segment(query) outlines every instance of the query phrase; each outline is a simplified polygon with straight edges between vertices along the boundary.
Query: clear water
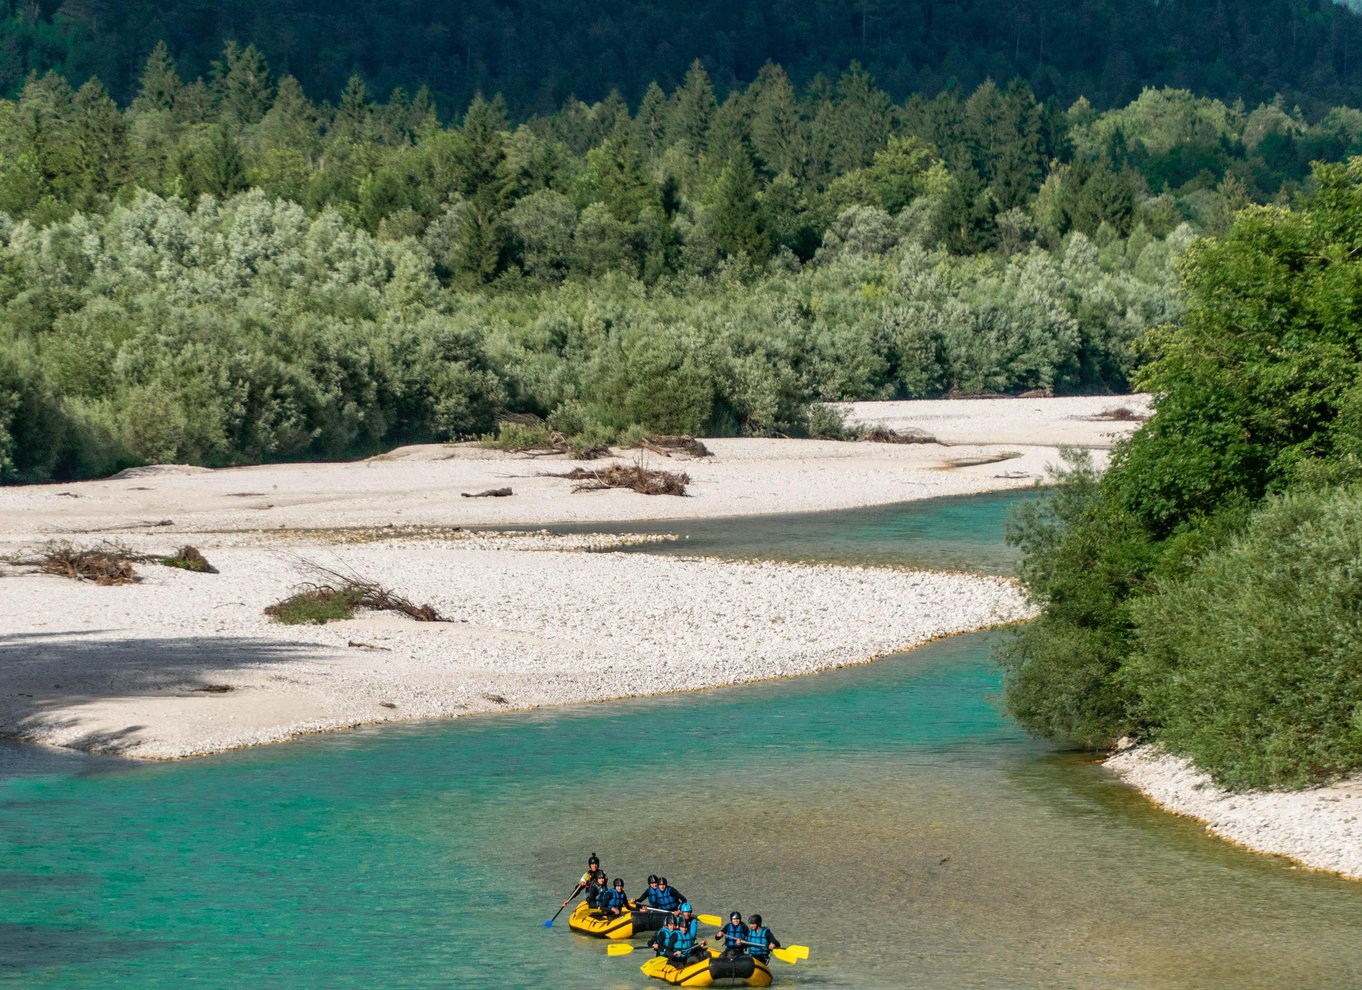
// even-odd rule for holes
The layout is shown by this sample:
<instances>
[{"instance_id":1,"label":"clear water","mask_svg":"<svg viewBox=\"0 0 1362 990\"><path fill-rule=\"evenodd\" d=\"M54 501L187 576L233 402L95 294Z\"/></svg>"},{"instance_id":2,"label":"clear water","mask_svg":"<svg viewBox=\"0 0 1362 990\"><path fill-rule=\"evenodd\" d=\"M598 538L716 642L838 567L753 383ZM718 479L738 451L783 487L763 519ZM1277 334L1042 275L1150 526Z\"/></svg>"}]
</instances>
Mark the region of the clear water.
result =
<instances>
[{"instance_id":1,"label":"clear water","mask_svg":"<svg viewBox=\"0 0 1362 990\"><path fill-rule=\"evenodd\" d=\"M16 747L0 748L0 988L260 988L661 986L638 973L642 953L608 959L602 943L544 926L592 850L637 893L647 872L664 872L707 913L761 911L781 939L811 946L811 959L792 967L773 962L780 986L819 988L1338 988L1362 985L1362 887L1209 840L1197 825L1157 812L1089 762L1030 741L996 713L988 635L970 635L874 664L802 679L689 695L341 734L188 762L138 765Z\"/></svg>"},{"instance_id":2,"label":"clear water","mask_svg":"<svg viewBox=\"0 0 1362 990\"><path fill-rule=\"evenodd\" d=\"M678 534L680 541L631 547L627 552L902 566L994 573L1010 573L1019 552L1003 542L1004 520L1009 509L1021 499L1035 497L1033 492L945 498L833 512L629 523L603 527L599 524L576 524L551 527L556 532L641 532Z\"/></svg>"}]
</instances>

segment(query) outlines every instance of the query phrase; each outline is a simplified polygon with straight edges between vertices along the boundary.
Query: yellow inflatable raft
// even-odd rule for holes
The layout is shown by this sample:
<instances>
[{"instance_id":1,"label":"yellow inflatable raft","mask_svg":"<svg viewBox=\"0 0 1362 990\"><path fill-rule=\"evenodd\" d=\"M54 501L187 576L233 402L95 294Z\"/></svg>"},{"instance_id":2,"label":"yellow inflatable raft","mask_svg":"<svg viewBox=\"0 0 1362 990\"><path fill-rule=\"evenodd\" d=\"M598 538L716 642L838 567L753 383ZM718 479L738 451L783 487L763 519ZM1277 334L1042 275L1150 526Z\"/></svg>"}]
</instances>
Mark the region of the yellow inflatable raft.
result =
<instances>
[{"instance_id":1,"label":"yellow inflatable raft","mask_svg":"<svg viewBox=\"0 0 1362 990\"><path fill-rule=\"evenodd\" d=\"M682 967L675 966L662 957L656 957L643 964L641 968L645 974L671 984L687 987L708 987L716 985L744 984L755 987L768 987L772 982L772 974L765 964L749 956L732 957L713 955Z\"/></svg>"},{"instance_id":2,"label":"yellow inflatable raft","mask_svg":"<svg viewBox=\"0 0 1362 990\"><path fill-rule=\"evenodd\" d=\"M627 939L635 935L659 930L666 916L665 912L627 911L616 917L604 917L583 902L576 906L568 921L571 930L596 937L611 939Z\"/></svg>"}]
</instances>

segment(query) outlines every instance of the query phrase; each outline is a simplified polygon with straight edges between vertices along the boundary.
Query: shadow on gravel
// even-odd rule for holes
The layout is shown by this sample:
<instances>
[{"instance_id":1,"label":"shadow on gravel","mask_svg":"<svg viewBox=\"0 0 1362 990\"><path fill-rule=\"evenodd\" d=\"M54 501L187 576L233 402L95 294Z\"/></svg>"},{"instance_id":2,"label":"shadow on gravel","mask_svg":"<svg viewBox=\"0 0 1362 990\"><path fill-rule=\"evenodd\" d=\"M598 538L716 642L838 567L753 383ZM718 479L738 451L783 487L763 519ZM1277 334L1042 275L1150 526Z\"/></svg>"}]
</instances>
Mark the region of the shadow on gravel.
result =
<instances>
[{"instance_id":1,"label":"shadow on gravel","mask_svg":"<svg viewBox=\"0 0 1362 990\"><path fill-rule=\"evenodd\" d=\"M105 699L135 697L183 697L209 699L233 690L220 682L222 673L301 659L316 659L332 655L326 648L309 643L223 636L171 638L90 639L101 631L83 630L79 633L0 634L0 734L22 740L79 724L79 719L63 713L72 707ZM129 726L90 733L66 744L69 748L111 755L127 750L143 726Z\"/></svg>"}]
</instances>

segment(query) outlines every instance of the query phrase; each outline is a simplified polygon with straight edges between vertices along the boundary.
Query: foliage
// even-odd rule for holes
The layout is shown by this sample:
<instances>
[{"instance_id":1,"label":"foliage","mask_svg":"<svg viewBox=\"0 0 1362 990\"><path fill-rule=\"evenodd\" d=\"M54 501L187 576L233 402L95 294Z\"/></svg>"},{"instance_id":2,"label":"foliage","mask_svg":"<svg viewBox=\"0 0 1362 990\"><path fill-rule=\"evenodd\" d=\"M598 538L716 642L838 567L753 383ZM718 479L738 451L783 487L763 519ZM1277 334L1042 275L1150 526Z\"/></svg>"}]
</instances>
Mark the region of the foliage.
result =
<instances>
[{"instance_id":1,"label":"foliage","mask_svg":"<svg viewBox=\"0 0 1362 990\"><path fill-rule=\"evenodd\" d=\"M1358 481L1362 431L1362 264L1356 252L1362 213L1362 159L1316 167L1317 193L1295 211L1274 207L1244 210L1222 238L1197 242L1184 258L1184 318L1149 337L1153 357L1136 380L1155 394L1155 415L1115 451L1110 469L1099 480L1081 469L1014 521L1011 537L1026 553L1020 574L1043 615L1015 638L1003 655L1009 709L1041 734L1096 747L1133 731L1187 752L1232 786L1275 784L1300 785L1362 767L1350 677L1356 656L1357 489L1331 489Z\"/></svg>"},{"instance_id":2,"label":"foliage","mask_svg":"<svg viewBox=\"0 0 1362 990\"><path fill-rule=\"evenodd\" d=\"M337 589L327 586L321 586L300 591L266 608L265 613L281 624L299 625L308 624L320 624L353 618L360 605L363 594L361 589L348 587Z\"/></svg>"},{"instance_id":3,"label":"foliage","mask_svg":"<svg viewBox=\"0 0 1362 990\"><path fill-rule=\"evenodd\" d=\"M1191 757L1224 787L1307 786L1362 767L1362 610L1362 489L1354 488L1289 493L1269 500L1250 520L1244 534L1206 557L1193 572L1133 604L1137 647L1123 674L1139 697L1141 706L1157 718L1154 739Z\"/></svg>"}]
</instances>

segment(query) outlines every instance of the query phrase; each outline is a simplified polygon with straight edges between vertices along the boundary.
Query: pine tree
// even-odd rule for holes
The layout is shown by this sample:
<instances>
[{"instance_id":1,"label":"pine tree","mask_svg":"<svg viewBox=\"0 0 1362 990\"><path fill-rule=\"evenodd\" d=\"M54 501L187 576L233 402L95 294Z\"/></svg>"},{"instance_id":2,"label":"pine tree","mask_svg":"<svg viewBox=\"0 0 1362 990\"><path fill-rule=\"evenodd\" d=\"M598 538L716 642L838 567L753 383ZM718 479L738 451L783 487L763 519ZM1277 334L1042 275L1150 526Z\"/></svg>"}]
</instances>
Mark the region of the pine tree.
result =
<instances>
[{"instance_id":1,"label":"pine tree","mask_svg":"<svg viewBox=\"0 0 1362 990\"><path fill-rule=\"evenodd\" d=\"M717 106L712 84L701 62L697 58L691 65L681 86L675 91L670 102L667 125L667 146L681 145L689 154L698 157L706 146L709 127Z\"/></svg>"},{"instance_id":2,"label":"pine tree","mask_svg":"<svg viewBox=\"0 0 1362 990\"><path fill-rule=\"evenodd\" d=\"M178 75L174 61L165 42L160 40L148 57L141 75L139 92L132 102L131 109L135 114L144 114L157 111L167 112L172 110L183 85Z\"/></svg>"},{"instance_id":3,"label":"pine tree","mask_svg":"<svg viewBox=\"0 0 1362 990\"><path fill-rule=\"evenodd\" d=\"M765 170L770 173L787 173L797 178L807 177L807 142L804 125L793 87L783 69L769 63L762 68L750 90L752 97L751 137L754 152Z\"/></svg>"},{"instance_id":4,"label":"pine tree","mask_svg":"<svg viewBox=\"0 0 1362 990\"><path fill-rule=\"evenodd\" d=\"M268 65L263 55L253 44L241 50L233 40L225 45L222 60L213 62L211 91L222 123L240 129L258 122L268 110L274 95Z\"/></svg>"},{"instance_id":5,"label":"pine tree","mask_svg":"<svg viewBox=\"0 0 1362 990\"><path fill-rule=\"evenodd\" d=\"M716 189L712 228L713 237L721 250L730 257L744 256L753 263L761 264L770 256L771 240L761 204L758 199L758 184L751 160L746 154L734 154L720 175Z\"/></svg>"},{"instance_id":6,"label":"pine tree","mask_svg":"<svg viewBox=\"0 0 1362 990\"><path fill-rule=\"evenodd\" d=\"M642 99L634 124L637 147L646 161L653 162L660 156L665 146L667 111L667 97L655 81L650 83Z\"/></svg>"}]
</instances>

